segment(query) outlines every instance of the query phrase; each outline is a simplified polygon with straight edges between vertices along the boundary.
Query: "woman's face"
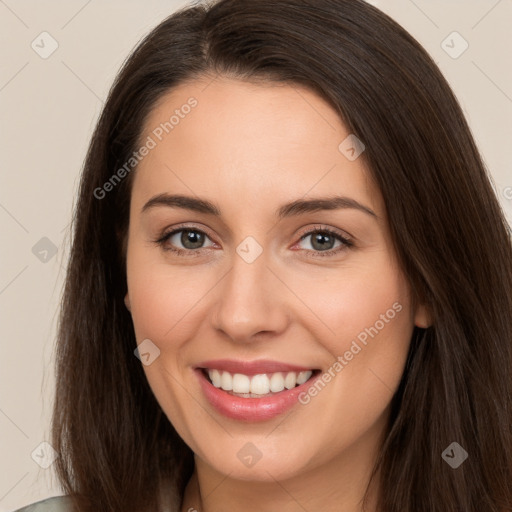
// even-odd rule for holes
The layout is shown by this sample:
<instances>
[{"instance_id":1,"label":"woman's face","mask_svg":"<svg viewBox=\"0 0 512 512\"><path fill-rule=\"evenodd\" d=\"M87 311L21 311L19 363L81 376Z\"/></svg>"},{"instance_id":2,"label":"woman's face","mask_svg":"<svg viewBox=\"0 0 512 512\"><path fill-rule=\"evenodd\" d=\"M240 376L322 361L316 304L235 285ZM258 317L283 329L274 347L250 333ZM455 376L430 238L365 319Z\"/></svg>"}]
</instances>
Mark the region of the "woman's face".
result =
<instances>
[{"instance_id":1,"label":"woman's face","mask_svg":"<svg viewBox=\"0 0 512 512\"><path fill-rule=\"evenodd\" d=\"M323 465L342 464L374 453L385 427L390 402L402 375L414 324L426 324L424 308L413 310L408 286L395 259L381 195L372 182L353 140L334 110L313 92L302 87L272 83L256 85L220 77L181 85L166 95L148 117L141 141L147 147L133 180L127 252L128 293L125 302L130 309L145 371L152 390L172 424L201 462L212 470L246 480L286 479Z\"/></svg>"}]
</instances>

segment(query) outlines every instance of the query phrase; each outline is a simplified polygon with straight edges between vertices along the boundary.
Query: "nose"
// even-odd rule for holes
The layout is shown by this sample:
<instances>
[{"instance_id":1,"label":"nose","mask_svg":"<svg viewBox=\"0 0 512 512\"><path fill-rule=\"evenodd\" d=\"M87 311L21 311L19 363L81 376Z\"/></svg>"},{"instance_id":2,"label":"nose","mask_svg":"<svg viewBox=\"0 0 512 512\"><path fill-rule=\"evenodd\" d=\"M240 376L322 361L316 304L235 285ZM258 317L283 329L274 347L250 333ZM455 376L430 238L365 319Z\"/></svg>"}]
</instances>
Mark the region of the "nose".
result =
<instances>
[{"instance_id":1,"label":"nose","mask_svg":"<svg viewBox=\"0 0 512 512\"><path fill-rule=\"evenodd\" d=\"M217 330L222 332L234 342L243 343L253 342L262 336L271 338L285 331L289 321L289 310L286 306L286 295L282 285L269 267L269 261L264 251L255 261L248 263L235 252L232 266L217 288L217 294L214 312L212 316L213 327Z\"/></svg>"}]
</instances>

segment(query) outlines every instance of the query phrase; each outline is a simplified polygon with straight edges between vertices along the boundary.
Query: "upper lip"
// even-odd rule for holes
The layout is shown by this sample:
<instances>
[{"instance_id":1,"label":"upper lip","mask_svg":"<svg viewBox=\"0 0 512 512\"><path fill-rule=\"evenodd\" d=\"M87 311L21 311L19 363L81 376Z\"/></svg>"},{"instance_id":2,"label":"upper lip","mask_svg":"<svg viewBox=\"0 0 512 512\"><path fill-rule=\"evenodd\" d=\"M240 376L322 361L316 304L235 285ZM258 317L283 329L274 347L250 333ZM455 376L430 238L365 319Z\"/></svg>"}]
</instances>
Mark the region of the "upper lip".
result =
<instances>
[{"instance_id":1,"label":"upper lip","mask_svg":"<svg viewBox=\"0 0 512 512\"><path fill-rule=\"evenodd\" d=\"M233 374L238 373L250 376L260 374L267 374L281 372L298 372L310 370L314 370L314 368L291 364L270 360L263 360L249 361L225 359L220 359L216 360L209 360L198 363L196 367L203 369L215 369L229 372Z\"/></svg>"}]
</instances>

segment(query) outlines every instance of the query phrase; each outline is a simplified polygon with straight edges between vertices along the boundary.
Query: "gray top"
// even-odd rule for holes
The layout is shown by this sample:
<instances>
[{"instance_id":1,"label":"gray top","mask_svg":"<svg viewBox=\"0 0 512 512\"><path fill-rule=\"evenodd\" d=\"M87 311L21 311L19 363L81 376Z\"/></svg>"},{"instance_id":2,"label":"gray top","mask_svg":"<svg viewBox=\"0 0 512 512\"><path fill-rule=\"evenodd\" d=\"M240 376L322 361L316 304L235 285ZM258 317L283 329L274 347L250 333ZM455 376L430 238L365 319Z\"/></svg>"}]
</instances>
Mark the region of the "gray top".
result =
<instances>
[{"instance_id":1,"label":"gray top","mask_svg":"<svg viewBox=\"0 0 512 512\"><path fill-rule=\"evenodd\" d=\"M70 512L72 511L70 498L65 496L46 499L32 504L22 508L13 512Z\"/></svg>"}]
</instances>

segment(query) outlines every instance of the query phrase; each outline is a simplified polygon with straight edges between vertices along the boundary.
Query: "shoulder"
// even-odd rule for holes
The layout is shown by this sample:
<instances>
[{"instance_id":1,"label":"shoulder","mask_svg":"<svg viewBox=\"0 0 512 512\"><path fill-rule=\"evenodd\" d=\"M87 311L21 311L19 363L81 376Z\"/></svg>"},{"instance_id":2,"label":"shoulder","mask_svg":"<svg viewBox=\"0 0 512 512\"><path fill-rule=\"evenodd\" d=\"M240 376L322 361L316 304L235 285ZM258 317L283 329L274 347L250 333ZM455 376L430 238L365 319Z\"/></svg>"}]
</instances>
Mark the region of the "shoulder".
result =
<instances>
[{"instance_id":1,"label":"shoulder","mask_svg":"<svg viewBox=\"0 0 512 512\"><path fill-rule=\"evenodd\" d=\"M70 498L66 496L61 496L47 499L32 504L22 508L13 512L72 512L72 507Z\"/></svg>"}]
</instances>

